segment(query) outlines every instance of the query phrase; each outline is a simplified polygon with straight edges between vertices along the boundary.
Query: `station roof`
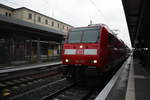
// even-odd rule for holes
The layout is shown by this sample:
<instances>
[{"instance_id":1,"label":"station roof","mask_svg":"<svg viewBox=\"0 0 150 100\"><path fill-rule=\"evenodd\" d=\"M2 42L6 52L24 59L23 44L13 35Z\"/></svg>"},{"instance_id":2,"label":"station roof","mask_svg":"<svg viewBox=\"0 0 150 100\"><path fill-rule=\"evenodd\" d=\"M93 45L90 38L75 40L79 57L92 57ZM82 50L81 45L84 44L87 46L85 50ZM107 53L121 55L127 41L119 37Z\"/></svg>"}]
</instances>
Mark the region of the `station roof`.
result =
<instances>
[{"instance_id":1,"label":"station roof","mask_svg":"<svg viewBox=\"0 0 150 100\"><path fill-rule=\"evenodd\" d=\"M5 8L9 10L14 10L14 8L4 5L0 3L0 7Z\"/></svg>"},{"instance_id":2,"label":"station roof","mask_svg":"<svg viewBox=\"0 0 150 100\"><path fill-rule=\"evenodd\" d=\"M150 10L149 12L150 6L150 0L122 0L124 8L127 21L129 32L131 40L132 46L135 47L144 47L144 45L146 45L150 44L149 39L150 35L149 31L150 33Z\"/></svg>"},{"instance_id":3,"label":"station roof","mask_svg":"<svg viewBox=\"0 0 150 100\"><path fill-rule=\"evenodd\" d=\"M64 33L61 32L50 28L39 25L38 25L31 23L21 20L17 19L13 17L11 17L0 15L0 26L1 26L0 28L1 32L17 33L22 34L20 33L24 34L23 33L26 35L29 35L35 37L39 35L40 37L45 36L45 40L47 38L52 40L61 41L63 39Z\"/></svg>"}]
</instances>

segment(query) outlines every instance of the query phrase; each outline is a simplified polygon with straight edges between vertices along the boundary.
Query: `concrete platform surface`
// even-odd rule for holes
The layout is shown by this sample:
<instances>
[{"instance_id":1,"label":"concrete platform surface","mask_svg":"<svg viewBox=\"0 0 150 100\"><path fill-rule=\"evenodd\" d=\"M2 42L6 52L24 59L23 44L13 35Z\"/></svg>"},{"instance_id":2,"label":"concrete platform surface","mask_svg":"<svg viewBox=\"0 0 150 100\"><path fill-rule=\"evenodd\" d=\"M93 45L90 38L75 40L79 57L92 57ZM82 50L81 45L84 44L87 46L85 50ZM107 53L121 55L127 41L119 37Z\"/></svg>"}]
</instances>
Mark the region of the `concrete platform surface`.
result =
<instances>
[{"instance_id":1,"label":"concrete platform surface","mask_svg":"<svg viewBox=\"0 0 150 100\"><path fill-rule=\"evenodd\" d=\"M41 63L31 64L26 65L14 66L10 66L8 67L6 66L0 69L0 74L3 73L11 72L15 71L24 70L38 68L47 66L58 65L63 63L60 61L58 61L54 62L56 61L52 62Z\"/></svg>"},{"instance_id":2,"label":"concrete platform surface","mask_svg":"<svg viewBox=\"0 0 150 100\"><path fill-rule=\"evenodd\" d=\"M136 58L131 57L133 58L131 58L131 63L127 66L125 66L124 70L122 72L116 82L114 86L113 87L105 100L150 100L150 68L143 66L140 60Z\"/></svg>"},{"instance_id":3,"label":"concrete platform surface","mask_svg":"<svg viewBox=\"0 0 150 100\"><path fill-rule=\"evenodd\" d=\"M135 88L135 91L132 92L135 92L135 100L150 100L150 75L149 71L150 69L145 67L145 66L142 65L140 60L138 59L133 59L133 61L134 75L132 76L134 79L135 86L134 84Z\"/></svg>"}]
</instances>

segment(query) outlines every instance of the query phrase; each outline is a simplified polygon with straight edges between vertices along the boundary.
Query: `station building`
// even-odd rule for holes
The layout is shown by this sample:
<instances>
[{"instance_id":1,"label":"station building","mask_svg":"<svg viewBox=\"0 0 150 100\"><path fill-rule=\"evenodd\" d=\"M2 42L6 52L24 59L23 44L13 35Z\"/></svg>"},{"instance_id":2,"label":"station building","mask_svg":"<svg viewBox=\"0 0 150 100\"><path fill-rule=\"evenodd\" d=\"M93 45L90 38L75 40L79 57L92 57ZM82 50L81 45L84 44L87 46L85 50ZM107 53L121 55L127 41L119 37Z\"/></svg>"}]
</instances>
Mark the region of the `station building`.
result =
<instances>
[{"instance_id":1,"label":"station building","mask_svg":"<svg viewBox=\"0 0 150 100\"><path fill-rule=\"evenodd\" d=\"M67 35L67 31L73 26L70 25L50 17L39 13L30 9L24 7L18 8L17 9L1 4L0 5L0 54L0 64L6 64L25 63L32 63L36 62L49 61L60 56L61 49L62 43Z\"/></svg>"}]
</instances>

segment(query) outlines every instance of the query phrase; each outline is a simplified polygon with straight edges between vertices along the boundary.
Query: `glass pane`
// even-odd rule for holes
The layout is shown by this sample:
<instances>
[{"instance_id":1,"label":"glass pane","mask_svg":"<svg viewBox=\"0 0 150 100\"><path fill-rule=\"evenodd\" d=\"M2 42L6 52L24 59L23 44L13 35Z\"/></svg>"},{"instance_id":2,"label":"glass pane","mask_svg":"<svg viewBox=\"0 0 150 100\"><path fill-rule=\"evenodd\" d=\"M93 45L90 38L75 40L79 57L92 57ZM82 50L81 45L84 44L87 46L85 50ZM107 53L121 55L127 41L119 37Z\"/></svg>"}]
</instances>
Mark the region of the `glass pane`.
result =
<instances>
[{"instance_id":1,"label":"glass pane","mask_svg":"<svg viewBox=\"0 0 150 100\"><path fill-rule=\"evenodd\" d=\"M68 44L69 43L81 43L82 32L80 31L71 31L73 32L69 32Z\"/></svg>"},{"instance_id":2,"label":"glass pane","mask_svg":"<svg viewBox=\"0 0 150 100\"><path fill-rule=\"evenodd\" d=\"M97 30L86 30L88 31L84 31L84 33L82 42L85 43L94 43L98 41L99 33L99 31Z\"/></svg>"}]
</instances>

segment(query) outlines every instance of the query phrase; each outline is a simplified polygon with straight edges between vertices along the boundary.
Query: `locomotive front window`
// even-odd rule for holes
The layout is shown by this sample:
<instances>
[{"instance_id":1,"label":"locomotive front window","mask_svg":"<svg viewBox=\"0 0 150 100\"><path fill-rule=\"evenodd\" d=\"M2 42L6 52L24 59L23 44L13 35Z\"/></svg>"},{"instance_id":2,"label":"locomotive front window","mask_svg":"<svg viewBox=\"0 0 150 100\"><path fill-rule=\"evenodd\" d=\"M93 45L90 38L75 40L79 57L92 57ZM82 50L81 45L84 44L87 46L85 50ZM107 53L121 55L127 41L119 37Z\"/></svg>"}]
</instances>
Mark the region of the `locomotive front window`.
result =
<instances>
[{"instance_id":1,"label":"locomotive front window","mask_svg":"<svg viewBox=\"0 0 150 100\"><path fill-rule=\"evenodd\" d=\"M84 31L84 34L82 40L83 43L96 43L98 41L99 35L99 31L97 30L86 30L88 31Z\"/></svg>"},{"instance_id":2,"label":"locomotive front window","mask_svg":"<svg viewBox=\"0 0 150 100\"><path fill-rule=\"evenodd\" d=\"M69 32L68 44L69 43L81 43L82 32L80 31L73 31Z\"/></svg>"}]
</instances>

